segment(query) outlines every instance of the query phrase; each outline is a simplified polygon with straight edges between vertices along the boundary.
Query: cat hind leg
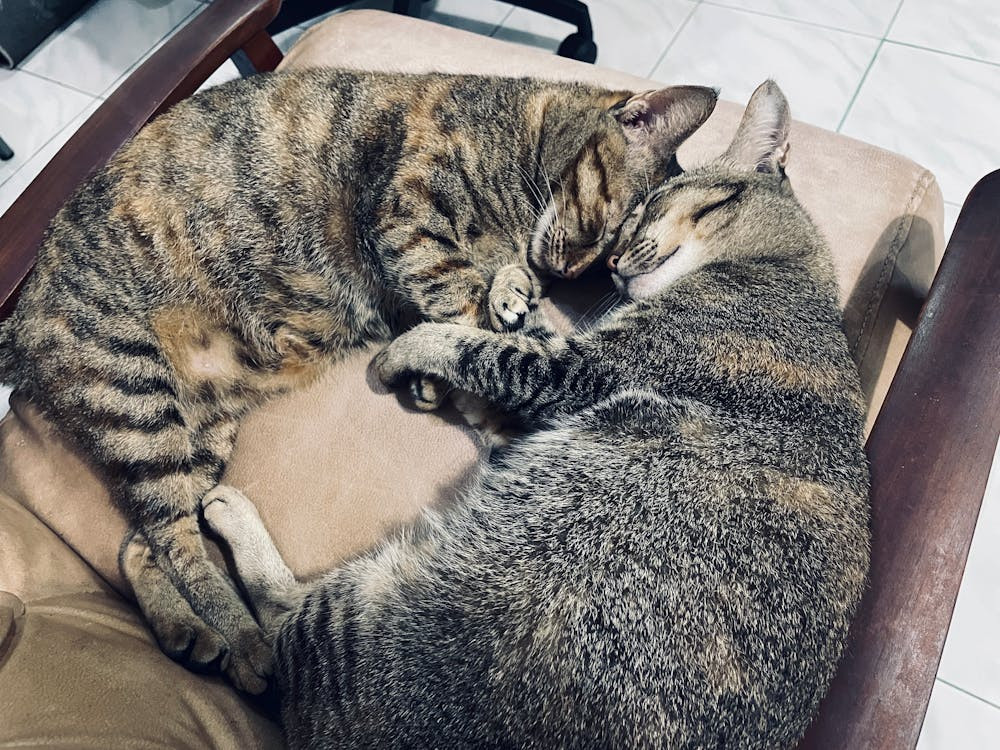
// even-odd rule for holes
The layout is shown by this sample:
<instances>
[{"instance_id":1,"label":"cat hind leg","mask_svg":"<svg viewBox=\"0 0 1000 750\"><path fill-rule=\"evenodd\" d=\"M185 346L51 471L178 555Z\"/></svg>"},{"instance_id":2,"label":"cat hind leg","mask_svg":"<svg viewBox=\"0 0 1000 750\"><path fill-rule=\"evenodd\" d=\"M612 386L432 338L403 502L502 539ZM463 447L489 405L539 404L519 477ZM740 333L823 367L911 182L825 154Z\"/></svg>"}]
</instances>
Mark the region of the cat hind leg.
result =
<instances>
[{"instance_id":1,"label":"cat hind leg","mask_svg":"<svg viewBox=\"0 0 1000 750\"><path fill-rule=\"evenodd\" d=\"M232 555L238 577L265 632L272 637L287 614L297 608L309 587L297 581L284 561L263 524L254 504L237 489L224 485L217 485L202 500L203 517L209 529L227 545Z\"/></svg>"},{"instance_id":2,"label":"cat hind leg","mask_svg":"<svg viewBox=\"0 0 1000 750\"><path fill-rule=\"evenodd\" d=\"M142 534L129 532L124 539L119 556L119 566L132 587L143 614L150 625L162 650L174 660L183 663L194 671L202 672L223 671L229 666L229 645L220 633L205 625L157 563L151 549Z\"/></svg>"}]
</instances>

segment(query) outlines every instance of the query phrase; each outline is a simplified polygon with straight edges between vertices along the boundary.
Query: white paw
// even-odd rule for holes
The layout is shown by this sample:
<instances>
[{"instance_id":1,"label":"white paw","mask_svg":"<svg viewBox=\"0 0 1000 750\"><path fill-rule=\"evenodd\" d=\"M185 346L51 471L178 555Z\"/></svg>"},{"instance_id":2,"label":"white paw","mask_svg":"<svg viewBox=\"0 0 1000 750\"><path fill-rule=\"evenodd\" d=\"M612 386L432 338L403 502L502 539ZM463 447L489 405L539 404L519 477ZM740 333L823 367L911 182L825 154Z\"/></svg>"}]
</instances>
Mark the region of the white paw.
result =
<instances>
[{"instance_id":1,"label":"white paw","mask_svg":"<svg viewBox=\"0 0 1000 750\"><path fill-rule=\"evenodd\" d=\"M260 523L260 518L256 507L244 494L232 487L224 485L218 485L205 495L202 501L202 512L205 521L213 532L224 539L233 539L251 523L256 524Z\"/></svg>"},{"instance_id":2,"label":"white paw","mask_svg":"<svg viewBox=\"0 0 1000 750\"><path fill-rule=\"evenodd\" d=\"M500 269L494 278L488 294L488 308L491 325L497 331L513 331L522 327L526 316L537 305L540 292L540 285L531 272L520 264L511 264Z\"/></svg>"}]
</instances>

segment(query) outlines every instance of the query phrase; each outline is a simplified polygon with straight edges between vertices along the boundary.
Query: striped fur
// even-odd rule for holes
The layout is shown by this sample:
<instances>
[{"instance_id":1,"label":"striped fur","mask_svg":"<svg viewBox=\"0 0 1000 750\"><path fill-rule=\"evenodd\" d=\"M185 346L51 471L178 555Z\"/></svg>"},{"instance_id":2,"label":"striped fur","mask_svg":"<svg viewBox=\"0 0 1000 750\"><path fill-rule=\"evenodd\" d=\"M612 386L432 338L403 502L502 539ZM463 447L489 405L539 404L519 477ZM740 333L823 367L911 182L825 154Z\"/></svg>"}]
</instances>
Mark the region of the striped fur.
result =
<instances>
[{"instance_id":1,"label":"striped fur","mask_svg":"<svg viewBox=\"0 0 1000 750\"><path fill-rule=\"evenodd\" d=\"M711 90L682 87L639 95L523 80L437 75L414 76L314 70L253 77L200 93L150 123L62 208L52 225L14 314L0 329L0 378L26 396L77 442L106 476L135 533L122 548L121 564L165 651L194 667L223 670L241 689L260 691L269 670L270 648L228 579L207 560L195 513L226 467L241 417L265 398L309 383L331 361L354 347L388 338L411 320L457 321L505 330L520 325L539 288L536 276L573 275L602 252L621 219L647 190L647 179L661 179L677 169L672 151L709 115L716 99ZM649 124L621 121L622 99L653 117Z\"/></svg>"},{"instance_id":2,"label":"striped fur","mask_svg":"<svg viewBox=\"0 0 1000 750\"><path fill-rule=\"evenodd\" d=\"M793 194L774 157L787 134L788 110L776 86L767 83L754 97L727 159L679 176L639 206L615 250L616 276L630 297L636 280L653 275L655 282L592 329L566 338L504 335L454 324L423 323L395 340L375 361L382 379L397 385L414 373L431 374L519 416L530 432L493 456L461 498L312 584L295 584L246 497L225 487L215 490L204 513L209 525L228 542L261 619L277 635L275 668L291 747L740 748L770 750L793 747L806 730L836 668L865 581L869 560L868 471L862 447L863 399L843 333L828 249ZM672 261L683 261L683 271L654 275Z\"/></svg>"}]
</instances>

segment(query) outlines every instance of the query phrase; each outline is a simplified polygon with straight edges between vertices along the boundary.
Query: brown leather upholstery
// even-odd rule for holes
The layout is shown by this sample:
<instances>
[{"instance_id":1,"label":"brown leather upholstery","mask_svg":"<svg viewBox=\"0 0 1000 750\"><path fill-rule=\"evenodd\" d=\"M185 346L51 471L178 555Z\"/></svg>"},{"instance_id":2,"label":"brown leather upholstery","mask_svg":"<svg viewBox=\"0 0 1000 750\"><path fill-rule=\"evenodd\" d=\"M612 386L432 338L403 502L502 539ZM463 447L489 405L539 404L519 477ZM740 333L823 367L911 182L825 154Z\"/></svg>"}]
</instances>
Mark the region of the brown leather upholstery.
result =
<instances>
[{"instance_id":1,"label":"brown leather upholstery","mask_svg":"<svg viewBox=\"0 0 1000 750\"><path fill-rule=\"evenodd\" d=\"M273 746L280 741L275 727L219 681L190 674L160 654L133 607L125 601L115 558L124 526L98 479L29 404L17 402L0 425L0 589L10 593L0 597L0 745L221 747ZM426 504L447 500L474 467L479 449L470 433L442 416L413 413L371 383L366 370L372 352L362 352L333 368L313 386L270 403L245 420L226 481L243 489L258 505L282 552L298 574L314 574L366 546ZM941 195L931 174L907 159L813 127L794 125L789 173L798 194L829 240L836 259L845 309L845 326L875 412L898 362L913 318L943 252ZM359 10L334 16L304 35L283 66L338 65L372 69L465 71L571 79L642 89L653 83L417 20ZM720 152L731 136L742 107L725 102L681 153L682 163L691 164Z\"/></svg>"}]
</instances>

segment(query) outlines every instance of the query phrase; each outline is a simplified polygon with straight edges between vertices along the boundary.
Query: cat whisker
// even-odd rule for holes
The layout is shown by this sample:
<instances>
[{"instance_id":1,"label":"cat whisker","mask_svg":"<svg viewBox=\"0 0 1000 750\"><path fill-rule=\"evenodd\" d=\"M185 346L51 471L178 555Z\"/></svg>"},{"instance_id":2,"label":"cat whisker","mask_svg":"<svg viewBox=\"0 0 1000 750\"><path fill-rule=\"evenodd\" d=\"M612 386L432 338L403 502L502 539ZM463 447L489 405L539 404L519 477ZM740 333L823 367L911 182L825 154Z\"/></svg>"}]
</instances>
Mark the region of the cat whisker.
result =
<instances>
[{"instance_id":1,"label":"cat whisker","mask_svg":"<svg viewBox=\"0 0 1000 750\"><path fill-rule=\"evenodd\" d=\"M528 174L526 169L519 164L515 164L529 190L538 203L539 217L541 209L545 204L544 196L539 188L529 174Z\"/></svg>"},{"instance_id":2,"label":"cat whisker","mask_svg":"<svg viewBox=\"0 0 1000 750\"><path fill-rule=\"evenodd\" d=\"M550 204L553 210L554 216L552 224L559 225L561 221L560 212L551 187L552 181L545 169L544 165L539 162L539 168L545 180L545 184L550 197ZM561 178L560 180L561 199L563 200L563 212L565 212L565 192L562 188Z\"/></svg>"},{"instance_id":3,"label":"cat whisker","mask_svg":"<svg viewBox=\"0 0 1000 750\"><path fill-rule=\"evenodd\" d=\"M604 295L595 302L580 318L577 328L583 330L588 330L596 323L620 300L620 296L617 291L613 290Z\"/></svg>"},{"instance_id":4,"label":"cat whisker","mask_svg":"<svg viewBox=\"0 0 1000 750\"><path fill-rule=\"evenodd\" d=\"M594 317L590 324L592 326L596 326L612 311L625 300L618 292L614 292L609 300L599 311Z\"/></svg>"},{"instance_id":5,"label":"cat whisker","mask_svg":"<svg viewBox=\"0 0 1000 750\"><path fill-rule=\"evenodd\" d=\"M547 171L541 161L539 160L537 164L542 175L545 180L545 184L547 189L549 193L550 201L554 202L554 197L552 193L551 186L552 181L547 172Z\"/></svg>"}]
</instances>

